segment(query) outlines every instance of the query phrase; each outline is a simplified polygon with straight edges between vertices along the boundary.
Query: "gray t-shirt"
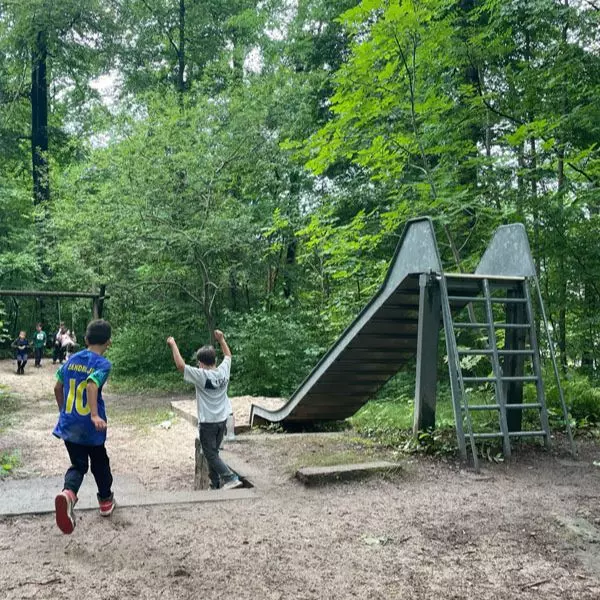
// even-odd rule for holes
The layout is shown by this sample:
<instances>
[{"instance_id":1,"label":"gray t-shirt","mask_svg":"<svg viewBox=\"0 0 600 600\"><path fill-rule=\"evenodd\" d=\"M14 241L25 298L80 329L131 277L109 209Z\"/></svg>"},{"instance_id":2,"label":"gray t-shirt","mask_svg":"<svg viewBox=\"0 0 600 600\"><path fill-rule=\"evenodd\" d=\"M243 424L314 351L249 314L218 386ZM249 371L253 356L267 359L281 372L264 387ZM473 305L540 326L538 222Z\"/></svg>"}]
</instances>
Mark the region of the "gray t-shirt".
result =
<instances>
[{"instance_id":1,"label":"gray t-shirt","mask_svg":"<svg viewBox=\"0 0 600 600\"><path fill-rule=\"evenodd\" d=\"M202 369L185 365L184 374L184 381L195 384L198 416L199 423L215 423L225 421L232 410L231 403L227 394L227 389L230 377L231 359L227 355L217 369Z\"/></svg>"}]
</instances>

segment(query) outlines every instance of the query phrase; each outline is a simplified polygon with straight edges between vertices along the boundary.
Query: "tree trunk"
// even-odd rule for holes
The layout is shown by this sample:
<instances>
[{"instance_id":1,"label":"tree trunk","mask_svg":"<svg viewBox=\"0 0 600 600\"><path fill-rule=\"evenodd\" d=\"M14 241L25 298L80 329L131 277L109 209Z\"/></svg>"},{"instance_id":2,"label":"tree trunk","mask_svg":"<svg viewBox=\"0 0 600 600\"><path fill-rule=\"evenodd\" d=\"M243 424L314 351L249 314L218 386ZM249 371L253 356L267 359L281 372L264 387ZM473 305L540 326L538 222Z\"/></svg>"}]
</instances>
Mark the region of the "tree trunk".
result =
<instances>
[{"instance_id":1,"label":"tree trunk","mask_svg":"<svg viewBox=\"0 0 600 600\"><path fill-rule=\"evenodd\" d=\"M178 60L177 83L177 88L180 95L180 102L183 106L183 95L186 89L185 74L185 15L186 11L185 0L179 0L179 45L177 55Z\"/></svg>"},{"instance_id":2,"label":"tree trunk","mask_svg":"<svg viewBox=\"0 0 600 600\"><path fill-rule=\"evenodd\" d=\"M559 310L559 339L560 363L564 374L567 370L567 346L566 325L567 281L566 262L565 260L566 252L559 252L558 262ZM565 163L565 149L563 140L558 138L558 150L557 181L558 191L557 196L559 214L556 225L565 236L568 236L564 221L564 208L563 201L566 190L566 179L564 167ZM566 47L568 42L568 25L565 20L562 33L563 51ZM562 112L565 116L568 110L567 103L567 97L563 94L562 103ZM563 6L567 9L569 5L568 0L564 0ZM565 90L567 83L565 80Z\"/></svg>"},{"instance_id":3,"label":"tree trunk","mask_svg":"<svg viewBox=\"0 0 600 600\"><path fill-rule=\"evenodd\" d=\"M31 144L32 160L33 200L35 205L42 204L50 199L49 172L47 157L48 145L48 95L47 72L47 34L44 29L37 33L32 53L31 84Z\"/></svg>"},{"instance_id":4,"label":"tree trunk","mask_svg":"<svg viewBox=\"0 0 600 600\"><path fill-rule=\"evenodd\" d=\"M286 257L285 262L286 262L283 280L283 292L286 299L292 295L293 291L293 287L292 282L293 278L291 272L296 261L296 255L297 241L293 238L287 245Z\"/></svg>"}]
</instances>

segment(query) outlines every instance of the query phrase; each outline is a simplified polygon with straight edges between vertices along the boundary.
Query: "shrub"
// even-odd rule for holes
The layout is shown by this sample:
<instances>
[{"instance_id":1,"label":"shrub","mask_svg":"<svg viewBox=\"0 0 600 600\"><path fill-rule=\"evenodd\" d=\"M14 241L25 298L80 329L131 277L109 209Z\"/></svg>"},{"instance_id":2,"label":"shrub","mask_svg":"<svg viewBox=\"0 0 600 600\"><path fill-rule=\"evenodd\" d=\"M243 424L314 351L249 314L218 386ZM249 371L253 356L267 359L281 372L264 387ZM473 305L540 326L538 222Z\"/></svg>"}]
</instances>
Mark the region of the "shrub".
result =
<instances>
[{"instance_id":1,"label":"shrub","mask_svg":"<svg viewBox=\"0 0 600 600\"><path fill-rule=\"evenodd\" d=\"M325 350L322 340L317 340L317 328L307 315L257 310L245 314L231 313L226 317L228 338L234 357L234 368L233 393L276 396L288 396L303 380L317 363Z\"/></svg>"}]
</instances>

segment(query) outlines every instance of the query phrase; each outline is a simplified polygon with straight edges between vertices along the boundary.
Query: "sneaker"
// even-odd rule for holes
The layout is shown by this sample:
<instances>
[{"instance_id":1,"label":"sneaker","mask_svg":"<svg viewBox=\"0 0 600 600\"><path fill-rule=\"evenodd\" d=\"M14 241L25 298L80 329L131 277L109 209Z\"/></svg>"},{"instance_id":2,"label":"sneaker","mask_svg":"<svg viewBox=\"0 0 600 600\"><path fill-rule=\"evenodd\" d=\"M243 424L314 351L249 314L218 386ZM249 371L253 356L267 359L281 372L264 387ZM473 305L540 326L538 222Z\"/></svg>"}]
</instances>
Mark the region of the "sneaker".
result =
<instances>
[{"instance_id":1,"label":"sneaker","mask_svg":"<svg viewBox=\"0 0 600 600\"><path fill-rule=\"evenodd\" d=\"M222 489L227 490L238 488L243 486L243 483L237 476L227 481L223 484Z\"/></svg>"},{"instance_id":2,"label":"sneaker","mask_svg":"<svg viewBox=\"0 0 600 600\"><path fill-rule=\"evenodd\" d=\"M111 495L111 497L107 499L103 500L99 500L99 511L101 516L106 517L111 515L117 503L114 500L114 495Z\"/></svg>"},{"instance_id":3,"label":"sneaker","mask_svg":"<svg viewBox=\"0 0 600 600\"><path fill-rule=\"evenodd\" d=\"M74 514L74 507L77 501L77 496L72 490L65 489L55 497L55 513L57 525L62 532L66 534L71 534L75 528L76 522Z\"/></svg>"}]
</instances>

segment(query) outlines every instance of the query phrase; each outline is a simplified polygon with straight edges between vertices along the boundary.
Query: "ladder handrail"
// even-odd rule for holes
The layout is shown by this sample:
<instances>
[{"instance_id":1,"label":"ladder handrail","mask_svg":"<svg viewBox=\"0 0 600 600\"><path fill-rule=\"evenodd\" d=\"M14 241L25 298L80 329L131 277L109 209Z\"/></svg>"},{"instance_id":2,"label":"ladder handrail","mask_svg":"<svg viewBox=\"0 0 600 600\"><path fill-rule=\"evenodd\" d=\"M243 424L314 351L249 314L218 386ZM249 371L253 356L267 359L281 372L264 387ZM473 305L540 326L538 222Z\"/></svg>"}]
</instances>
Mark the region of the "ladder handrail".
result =
<instances>
[{"instance_id":1,"label":"ladder handrail","mask_svg":"<svg viewBox=\"0 0 600 600\"><path fill-rule=\"evenodd\" d=\"M442 312L449 366L451 387L459 447L463 459L466 459L466 449L465 438L462 424L463 416L463 404L466 424L472 451L474 469L479 472L479 464L475 439L463 380L452 317L445 275L442 271L438 276L440 284Z\"/></svg>"},{"instance_id":2,"label":"ladder handrail","mask_svg":"<svg viewBox=\"0 0 600 600\"><path fill-rule=\"evenodd\" d=\"M532 278L537 291L537 296L545 331L557 386L566 430L570 445L572 455L577 456L577 449L574 440L570 424L568 410L566 404L558 370L552 339L550 333L547 316L545 310L539 282L537 275Z\"/></svg>"}]
</instances>

